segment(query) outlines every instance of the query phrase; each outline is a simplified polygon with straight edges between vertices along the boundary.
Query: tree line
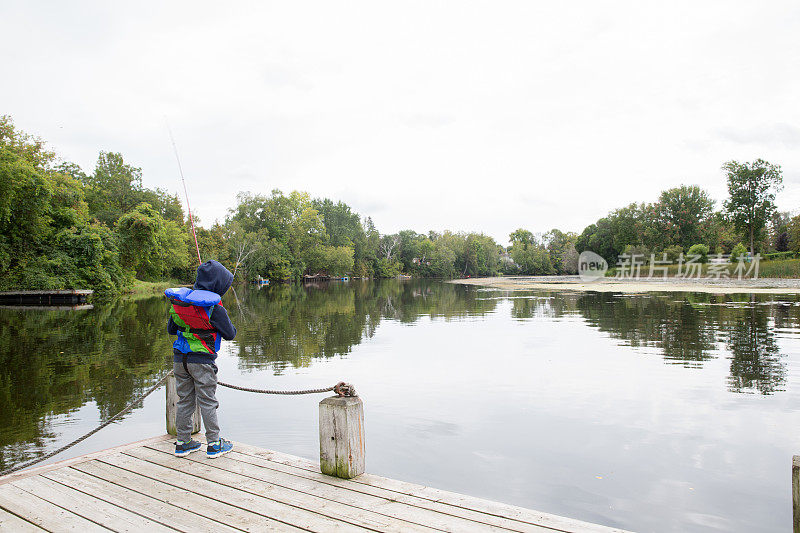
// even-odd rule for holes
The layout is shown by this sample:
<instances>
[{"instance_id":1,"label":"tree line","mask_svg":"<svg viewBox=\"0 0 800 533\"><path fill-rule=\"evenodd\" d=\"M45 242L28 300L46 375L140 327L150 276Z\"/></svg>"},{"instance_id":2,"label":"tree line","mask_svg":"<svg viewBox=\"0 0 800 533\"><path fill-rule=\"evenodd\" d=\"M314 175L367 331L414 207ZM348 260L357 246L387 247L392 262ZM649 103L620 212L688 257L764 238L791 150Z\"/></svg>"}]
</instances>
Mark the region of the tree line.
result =
<instances>
[{"instance_id":1,"label":"tree line","mask_svg":"<svg viewBox=\"0 0 800 533\"><path fill-rule=\"evenodd\" d=\"M753 162L728 161L722 168L726 176L729 196L718 210L708 192L697 186L684 185L663 191L654 203L634 203L614 210L586 228L577 239L576 248L579 252L590 250L602 256L611 264L616 264L620 255L640 255L646 260L654 255L660 260L664 257L669 261L675 261L682 254L698 255L704 258L710 253L737 256L745 253L800 252L800 216L791 217L790 212L777 212L774 196L782 189L782 172L780 166L759 159Z\"/></svg>"},{"instance_id":2,"label":"tree line","mask_svg":"<svg viewBox=\"0 0 800 533\"><path fill-rule=\"evenodd\" d=\"M241 193L223 221L195 229L202 259L218 259L241 279L299 280L308 275L393 277L404 274L420 277L457 277L520 274L541 275L577 273L578 252L591 249L613 263L621 253L669 251L674 254L699 243L727 252L744 239L752 250L800 250L800 218L774 212L774 195L781 182L780 168L760 160L752 164L726 163L731 196L721 211L715 211L708 193L696 187L684 186L664 191L655 204L632 204L613 211L578 234L555 229L539 234L520 228L510 234L508 248L483 233L403 231L381 235L370 217L362 217L344 202L312 197L306 192L273 190L270 194ZM62 161L40 140L17 130L9 116L0 117L0 289L32 289L91 288L110 295L127 289L135 279L153 281L168 279L193 280L196 254L189 221L177 196L164 190L144 187L141 170L114 152L100 152L94 170L89 174L75 164Z\"/></svg>"},{"instance_id":3,"label":"tree line","mask_svg":"<svg viewBox=\"0 0 800 533\"><path fill-rule=\"evenodd\" d=\"M141 170L125 161L121 153L100 152L94 171L87 174L76 164L62 161L40 140L17 130L9 116L0 117L0 282L2 289L45 289L89 287L101 292L114 293L125 289L135 280L192 279L197 260L190 225L178 197L163 190L144 187ZM379 233L370 217L362 217L344 202L312 197L307 193L273 191L269 194L240 193L224 221L196 228L199 250L203 259L217 259L244 279L298 280L307 275L393 277L402 274L427 277L490 276L502 273L564 273L576 235L553 230L545 240L521 229L512 234L512 246L506 249L486 234L444 231L421 234L409 229L389 235Z\"/></svg>"}]
</instances>

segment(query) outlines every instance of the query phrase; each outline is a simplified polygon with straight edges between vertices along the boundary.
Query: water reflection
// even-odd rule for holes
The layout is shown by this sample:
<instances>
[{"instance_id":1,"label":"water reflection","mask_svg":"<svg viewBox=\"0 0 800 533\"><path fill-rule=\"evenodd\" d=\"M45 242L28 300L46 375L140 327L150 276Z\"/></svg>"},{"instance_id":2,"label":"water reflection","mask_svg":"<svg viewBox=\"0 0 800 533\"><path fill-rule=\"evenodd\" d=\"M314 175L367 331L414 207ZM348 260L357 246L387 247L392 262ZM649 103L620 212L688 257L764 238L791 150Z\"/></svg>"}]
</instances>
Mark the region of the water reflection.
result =
<instances>
[{"instance_id":1,"label":"water reflection","mask_svg":"<svg viewBox=\"0 0 800 533\"><path fill-rule=\"evenodd\" d=\"M276 285L257 291L251 290L234 294L228 306L238 328L235 352L243 369L271 367L278 375L288 366L301 367L309 365L314 358L325 358L348 353L365 338L371 338L383 318L411 324L423 317L451 319L483 315L496 309L497 301L478 298L479 293L466 287L438 282L421 281L407 282L396 280L383 280L375 282L355 281L348 283L335 282L300 285Z\"/></svg>"},{"instance_id":2,"label":"water reflection","mask_svg":"<svg viewBox=\"0 0 800 533\"><path fill-rule=\"evenodd\" d=\"M734 392L770 394L784 389L786 378L786 364L779 348L776 329L797 328L800 324L797 296L782 296L777 300L761 295L715 295L711 294L655 295L628 297L606 293L584 295L578 301L578 308L589 324L634 347L645 346L658 347L666 361L690 367L702 367L703 362L719 356L720 343L727 350L730 361L729 391Z\"/></svg>"},{"instance_id":3,"label":"water reflection","mask_svg":"<svg viewBox=\"0 0 800 533\"><path fill-rule=\"evenodd\" d=\"M668 362L683 364L688 367L701 367L703 362L714 357L712 353L716 346L716 332L714 322L709 320L702 309L698 310L687 300L678 298L674 295L646 295L627 297L609 293L594 293L585 295L578 299L577 305L580 312L587 320L589 324L634 347L649 346L659 348Z\"/></svg>"},{"instance_id":4,"label":"water reflection","mask_svg":"<svg viewBox=\"0 0 800 533\"><path fill-rule=\"evenodd\" d=\"M702 294L698 293L626 295L607 293L501 293L436 282L400 282L391 280L382 282L329 283L306 286L280 285L261 291L248 291L234 303L234 314L243 319L236 345L241 368L271 368L278 374L288 366L305 367L315 358L346 354L365 338L371 338L382 318L413 324L422 317L453 319L483 315L494 311L499 301L511 299L511 317L520 321L542 317L557 319L572 315L582 316L587 323L632 347L656 347L666 362L701 369L705 361L718 358L725 350L730 360L729 389L733 392L771 394L785 387L786 372L776 337L775 329L798 328L800 321L796 296L783 296L777 300L767 296Z\"/></svg>"},{"instance_id":5,"label":"water reflection","mask_svg":"<svg viewBox=\"0 0 800 533\"><path fill-rule=\"evenodd\" d=\"M72 412L89 402L95 402L103 421L122 409L133 396L152 384L155 378L166 368L165 355L169 352L170 340L164 335L165 313L163 301L159 298L134 301L123 301L89 310L69 311L54 311L7 309L0 310L0 405L0 470L49 450L49 441L56 437L51 427L53 416Z\"/></svg>"},{"instance_id":6,"label":"water reflection","mask_svg":"<svg viewBox=\"0 0 800 533\"><path fill-rule=\"evenodd\" d=\"M728 380L729 390L736 392L749 392L756 391L763 394L768 394L784 389L786 377L786 366L779 351L777 339L774 331L772 310L777 307L752 305L745 309L737 309L732 319L719 325L725 328L726 346L731 353L730 376ZM778 309L785 310L785 306L777 306Z\"/></svg>"},{"instance_id":7,"label":"water reflection","mask_svg":"<svg viewBox=\"0 0 800 533\"><path fill-rule=\"evenodd\" d=\"M633 348L653 348L667 363L683 365L690 371L701 371L710 359L729 358L727 385L729 392L770 395L786 389L787 370L778 332L800 329L800 308L797 297L691 294L658 294L632 295L556 292L504 293L439 282L390 280L384 281L271 286L258 290L243 286L225 296L225 304L240 333L231 348L241 370L265 369L279 375L291 368L307 367L316 359L350 354L354 346L374 337L382 320L411 325L424 319L447 321L475 320L498 311L500 302L509 301L510 317L515 322L580 318L569 327L582 328L585 324ZM73 412L90 402L96 404L102 421L114 414L169 367L171 340L164 332L167 306L160 296L136 301L121 301L82 311L0 310L0 470L26 460L61 443L53 424L54 417ZM524 329L507 328L502 334L524 336ZM91 428L97 420L75 422Z\"/></svg>"},{"instance_id":8,"label":"water reflection","mask_svg":"<svg viewBox=\"0 0 800 533\"><path fill-rule=\"evenodd\" d=\"M553 318L560 318L566 315L575 314L577 307L577 301L580 295L575 293L563 293L553 294L549 296L509 296L512 300L511 317L522 320L534 318L538 316Z\"/></svg>"}]
</instances>

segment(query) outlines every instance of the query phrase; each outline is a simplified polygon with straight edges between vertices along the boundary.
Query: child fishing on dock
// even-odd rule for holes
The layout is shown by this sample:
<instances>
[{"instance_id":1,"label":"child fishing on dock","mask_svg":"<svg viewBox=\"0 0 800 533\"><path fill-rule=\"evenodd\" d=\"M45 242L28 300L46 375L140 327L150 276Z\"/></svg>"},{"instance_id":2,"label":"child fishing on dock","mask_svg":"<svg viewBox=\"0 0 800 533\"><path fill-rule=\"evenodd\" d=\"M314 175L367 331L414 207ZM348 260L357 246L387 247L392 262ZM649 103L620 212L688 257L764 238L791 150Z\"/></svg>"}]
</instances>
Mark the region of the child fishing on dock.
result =
<instances>
[{"instance_id":1,"label":"child fishing on dock","mask_svg":"<svg viewBox=\"0 0 800 533\"><path fill-rule=\"evenodd\" d=\"M232 451L232 443L220 437L217 410L219 403L216 398L217 378L217 368L215 362L222 339L232 340L237 332L221 303L221 298L230 287L233 279L233 274L217 261L211 260L203 263L198 267L196 281L193 288L166 289L165 294L172 304L167 327L169 335L178 335L173 347L173 368L178 396L176 420L177 438L174 455L182 457L201 449L202 444L191 438L192 418L196 403L199 405L207 441L207 456L212 459Z\"/></svg>"}]
</instances>

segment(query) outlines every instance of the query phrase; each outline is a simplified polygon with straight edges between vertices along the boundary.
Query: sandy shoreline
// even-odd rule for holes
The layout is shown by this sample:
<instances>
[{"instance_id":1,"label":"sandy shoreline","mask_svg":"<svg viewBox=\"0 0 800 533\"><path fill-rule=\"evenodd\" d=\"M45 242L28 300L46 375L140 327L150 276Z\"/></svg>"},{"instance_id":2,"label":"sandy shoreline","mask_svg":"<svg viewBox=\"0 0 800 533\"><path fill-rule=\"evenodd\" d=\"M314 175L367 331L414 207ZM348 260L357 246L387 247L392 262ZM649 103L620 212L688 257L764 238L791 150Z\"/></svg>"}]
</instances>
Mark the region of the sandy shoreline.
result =
<instances>
[{"instance_id":1,"label":"sandy shoreline","mask_svg":"<svg viewBox=\"0 0 800 533\"><path fill-rule=\"evenodd\" d=\"M606 278L592 282L584 282L577 276L517 276L509 277L471 278L451 280L450 283L473 285L501 290L557 290L636 293L643 292L697 292L721 294L732 293L795 294L800 294L800 279L787 279L769 278L740 280L734 279L678 279L670 278L666 280L634 279L623 279Z\"/></svg>"}]
</instances>

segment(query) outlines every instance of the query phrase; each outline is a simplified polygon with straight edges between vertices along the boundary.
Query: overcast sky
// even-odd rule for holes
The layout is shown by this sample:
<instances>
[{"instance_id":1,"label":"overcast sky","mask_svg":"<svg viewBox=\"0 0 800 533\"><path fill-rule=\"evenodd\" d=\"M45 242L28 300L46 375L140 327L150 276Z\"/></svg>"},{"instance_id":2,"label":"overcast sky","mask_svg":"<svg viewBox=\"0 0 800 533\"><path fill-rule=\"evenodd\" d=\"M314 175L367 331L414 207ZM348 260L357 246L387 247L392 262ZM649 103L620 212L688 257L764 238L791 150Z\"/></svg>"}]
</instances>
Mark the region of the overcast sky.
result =
<instances>
[{"instance_id":1,"label":"overcast sky","mask_svg":"<svg viewBox=\"0 0 800 533\"><path fill-rule=\"evenodd\" d=\"M800 210L800 2L430 2L260 2L256 3L146 2L4 2L0 3L0 40L3 52L0 114L10 114L20 130L43 137L58 154L92 172L100 150L121 152L129 163L142 167L145 185L180 192L180 180L163 118L168 115L178 146L193 206L206 225L225 216L238 191L300 190L346 202L388 234L403 229L484 231L504 243L513 229L580 231L608 211L635 201L653 201L662 189L692 183L708 189L720 206L727 193L721 165L730 158L745 161L761 157L783 166L785 190L777 196L780 210Z\"/></svg>"}]
</instances>

